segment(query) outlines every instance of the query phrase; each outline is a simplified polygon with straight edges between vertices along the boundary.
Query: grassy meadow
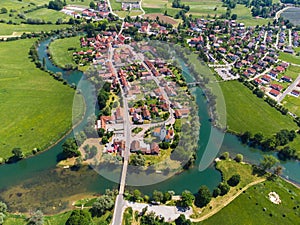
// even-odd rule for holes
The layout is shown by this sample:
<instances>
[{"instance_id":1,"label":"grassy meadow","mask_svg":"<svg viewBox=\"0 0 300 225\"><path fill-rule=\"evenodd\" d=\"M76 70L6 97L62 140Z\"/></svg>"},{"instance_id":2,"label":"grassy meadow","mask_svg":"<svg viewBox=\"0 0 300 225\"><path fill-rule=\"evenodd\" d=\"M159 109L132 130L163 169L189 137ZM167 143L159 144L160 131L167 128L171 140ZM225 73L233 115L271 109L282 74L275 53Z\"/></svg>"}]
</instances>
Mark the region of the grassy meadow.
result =
<instances>
[{"instance_id":1,"label":"grassy meadow","mask_svg":"<svg viewBox=\"0 0 300 225\"><path fill-rule=\"evenodd\" d=\"M280 52L279 55L279 59L287 62L300 65L300 56L296 56L288 53L282 52Z\"/></svg>"},{"instance_id":2,"label":"grassy meadow","mask_svg":"<svg viewBox=\"0 0 300 225\"><path fill-rule=\"evenodd\" d=\"M247 224L251 225L272 224L277 224L294 225L296 221L299 221L300 211L299 207L300 201L300 190L294 186L279 178L275 181L266 181L253 186L248 189L244 192L232 202L216 214L206 220L204 220L198 224L205 225L215 224L234 225ZM274 190L279 196L281 200L281 203L277 205L269 201L268 194Z\"/></svg>"},{"instance_id":3,"label":"grassy meadow","mask_svg":"<svg viewBox=\"0 0 300 225\"><path fill-rule=\"evenodd\" d=\"M62 25L33 25L27 24L13 25L0 23L0 35L10 35L14 33L21 34L22 34L25 32L36 32L47 31L56 30L68 27L69 25L64 24Z\"/></svg>"},{"instance_id":4,"label":"grassy meadow","mask_svg":"<svg viewBox=\"0 0 300 225\"><path fill-rule=\"evenodd\" d=\"M183 0L182 3L190 6L190 9L189 14L200 17L206 17L209 15L212 17L214 17L214 15L219 16L222 14L226 13L226 7L222 7L223 4L222 1L218 0L211 0L207 1L203 0Z\"/></svg>"},{"instance_id":5,"label":"grassy meadow","mask_svg":"<svg viewBox=\"0 0 300 225\"><path fill-rule=\"evenodd\" d=\"M72 106L74 95L74 90L55 80L46 73L36 68L34 64L28 57L28 52L35 39L8 42L4 42L0 43L0 91L1 100L0 105L1 110L0 115L0 119L2 126L0 133L0 157L7 158L12 155L11 150L16 147L20 147L25 154L30 154L34 148L44 149L55 142L72 127ZM75 112L75 114L80 114L80 112Z\"/></svg>"},{"instance_id":6,"label":"grassy meadow","mask_svg":"<svg viewBox=\"0 0 300 225\"><path fill-rule=\"evenodd\" d=\"M231 81L229 82L224 82L220 84L222 89L226 104L227 114L227 123L229 130L240 133L247 131L254 133L262 132L265 136L269 136L273 134L283 128L290 129L297 129L296 125L290 117L284 116L278 111L274 108L270 107L267 103L257 97L246 87L242 84L237 81Z\"/></svg>"},{"instance_id":7,"label":"grassy meadow","mask_svg":"<svg viewBox=\"0 0 300 225\"><path fill-rule=\"evenodd\" d=\"M70 37L72 38L57 39L50 43L49 49L53 62L57 65L62 68L64 68L66 64L70 64L74 66L76 66L76 65L73 60L73 54L74 50L68 52L68 48L73 47L74 47L79 51L81 47L80 46L80 37Z\"/></svg>"},{"instance_id":8,"label":"grassy meadow","mask_svg":"<svg viewBox=\"0 0 300 225\"><path fill-rule=\"evenodd\" d=\"M55 23L58 19L62 19L64 21L68 21L69 17L70 18L72 17L61 12L45 8L44 8L28 13L26 13L26 18L36 19L40 19L45 21L46 22L51 21L49 22Z\"/></svg>"}]
</instances>

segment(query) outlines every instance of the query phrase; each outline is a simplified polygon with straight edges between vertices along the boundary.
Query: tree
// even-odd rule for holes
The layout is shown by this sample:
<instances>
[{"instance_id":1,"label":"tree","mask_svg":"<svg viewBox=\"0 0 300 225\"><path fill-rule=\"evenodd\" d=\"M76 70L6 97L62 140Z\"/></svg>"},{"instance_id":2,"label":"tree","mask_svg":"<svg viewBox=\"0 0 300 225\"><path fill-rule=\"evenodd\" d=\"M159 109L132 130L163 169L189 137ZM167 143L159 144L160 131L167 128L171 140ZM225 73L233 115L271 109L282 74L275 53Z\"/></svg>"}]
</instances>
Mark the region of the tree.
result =
<instances>
[{"instance_id":1,"label":"tree","mask_svg":"<svg viewBox=\"0 0 300 225\"><path fill-rule=\"evenodd\" d=\"M195 205L199 207L203 207L207 205L211 200L211 195L210 191L207 186L203 185L199 188L197 195L196 194Z\"/></svg>"},{"instance_id":2,"label":"tree","mask_svg":"<svg viewBox=\"0 0 300 225\"><path fill-rule=\"evenodd\" d=\"M225 152L221 154L223 155L220 156L220 159L225 160L229 159L229 152Z\"/></svg>"},{"instance_id":3,"label":"tree","mask_svg":"<svg viewBox=\"0 0 300 225\"><path fill-rule=\"evenodd\" d=\"M7 211L7 206L4 202L0 201L0 213L4 213L4 215Z\"/></svg>"},{"instance_id":4,"label":"tree","mask_svg":"<svg viewBox=\"0 0 300 225\"><path fill-rule=\"evenodd\" d=\"M12 151L12 153L17 160L23 159L24 157L24 155L21 149L22 148L14 148Z\"/></svg>"},{"instance_id":5,"label":"tree","mask_svg":"<svg viewBox=\"0 0 300 225\"><path fill-rule=\"evenodd\" d=\"M91 9L95 9L96 7L96 5L94 1L91 1L89 5Z\"/></svg>"},{"instance_id":6,"label":"tree","mask_svg":"<svg viewBox=\"0 0 300 225\"><path fill-rule=\"evenodd\" d=\"M172 194L168 191L164 193L163 202L166 202L172 199Z\"/></svg>"},{"instance_id":7,"label":"tree","mask_svg":"<svg viewBox=\"0 0 300 225\"><path fill-rule=\"evenodd\" d=\"M274 173L275 175L280 176L282 173L283 167L279 165L280 166L278 166L274 169Z\"/></svg>"},{"instance_id":8,"label":"tree","mask_svg":"<svg viewBox=\"0 0 300 225\"><path fill-rule=\"evenodd\" d=\"M218 196L221 194L221 191L218 187L214 189L213 192L212 196L216 198Z\"/></svg>"},{"instance_id":9,"label":"tree","mask_svg":"<svg viewBox=\"0 0 300 225\"><path fill-rule=\"evenodd\" d=\"M80 151L78 150L78 146L76 141L75 138L68 138L64 143L62 146L63 150L63 153L66 158L69 158L76 157L80 155Z\"/></svg>"},{"instance_id":10,"label":"tree","mask_svg":"<svg viewBox=\"0 0 300 225\"><path fill-rule=\"evenodd\" d=\"M0 212L0 224L3 224L6 216L5 214Z\"/></svg>"},{"instance_id":11,"label":"tree","mask_svg":"<svg viewBox=\"0 0 300 225\"><path fill-rule=\"evenodd\" d=\"M234 159L236 162L242 162L243 160L243 155L241 154L237 154Z\"/></svg>"},{"instance_id":12,"label":"tree","mask_svg":"<svg viewBox=\"0 0 300 225\"><path fill-rule=\"evenodd\" d=\"M62 9L63 9L63 8L65 5L65 3L60 0L53 0L55 1L50 1L48 5L48 8L51 9L58 10L58 11Z\"/></svg>"},{"instance_id":13,"label":"tree","mask_svg":"<svg viewBox=\"0 0 300 225\"><path fill-rule=\"evenodd\" d=\"M184 214L180 214L180 216L175 220L175 224L178 225L192 225L192 223L188 218L187 220Z\"/></svg>"},{"instance_id":14,"label":"tree","mask_svg":"<svg viewBox=\"0 0 300 225\"><path fill-rule=\"evenodd\" d=\"M8 10L7 9L3 7L2 9L1 7L1 14L4 14L8 12Z\"/></svg>"},{"instance_id":15,"label":"tree","mask_svg":"<svg viewBox=\"0 0 300 225\"><path fill-rule=\"evenodd\" d=\"M41 210L37 210L37 211L32 212L29 219L28 220L29 224L34 225L43 225L44 223L44 216Z\"/></svg>"},{"instance_id":16,"label":"tree","mask_svg":"<svg viewBox=\"0 0 300 225\"><path fill-rule=\"evenodd\" d=\"M253 138L253 140L255 143L256 144L260 144L263 139L263 134L261 133L256 133Z\"/></svg>"},{"instance_id":17,"label":"tree","mask_svg":"<svg viewBox=\"0 0 300 225\"><path fill-rule=\"evenodd\" d=\"M136 188L133 192L132 198L133 196L133 201L136 201L142 197L142 193L137 189Z\"/></svg>"},{"instance_id":18,"label":"tree","mask_svg":"<svg viewBox=\"0 0 300 225\"><path fill-rule=\"evenodd\" d=\"M131 160L130 163L130 165L137 166L145 166L145 162L146 162L145 158L141 155L134 155Z\"/></svg>"},{"instance_id":19,"label":"tree","mask_svg":"<svg viewBox=\"0 0 300 225\"><path fill-rule=\"evenodd\" d=\"M73 210L70 216L66 222L66 225L90 225L92 220L89 212L84 210Z\"/></svg>"},{"instance_id":20,"label":"tree","mask_svg":"<svg viewBox=\"0 0 300 225\"><path fill-rule=\"evenodd\" d=\"M95 216L99 217L103 215L104 215L107 210L111 210L113 208L114 204L114 200L113 196L109 196L105 194L98 198L96 202L94 202L92 207L91 210L92 216Z\"/></svg>"},{"instance_id":21,"label":"tree","mask_svg":"<svg viewBox=\"0 0 300 225\"><path fill-rule=\"evenodd\" d=\"M240 181L240 175L238 174L234 174L233 176L228 179L227 183L231 186L233 187L237 185Z\"/></svg>"},{"instance_id":22,"label":"tree","mask_svg":"<svg viewBox=\"0 0 300 225\"><path fill-rule=\"evenodd\" d=\"M248 141L249 141L251 137L251 133L248 131L245 132L240 136L242 144L243 143L244 144L248 143Z\"/></svg>"},{"instance_id":23,"label":"tree","mask_svg":"<svg viewBox=\"0 0 300 225\"><path fill-rule=\"evenodd\" d=\"M220 196L222 196L226 194L227 194L230 189L230 187L227 183L221 182L218 186L218 187L220 190L221 191Z\"/></svg>"},{"instance_id":24,"label":"tree","mask_svg":"<svg viewBox=\"0 0 300 225\"><path fill-rule=\"evenodd\" d=\"M285 147L279 151L278 156L280 159L284 160L288 159L297 158L297 151L294 149L288 146Z\"/></svg>"},{"instance_id":25,"label":"tree","mask_svg":"<svg viewBox=\"0 0 300 225\"><path fill-rule=\"evenodd\" d=\"M264 156L260 163L260 166L263 170L267 170L272 168L275 164L279 162L274 156L270 155L264 155Z\"/></svg>"},{"instance_id":26,"label":"tree","mask_svg":"<svg viewBox=\"0 0 300 225\"><path fill-rule=\"evenodd\" d=\"M195 196L189 191L186 190L182 192L180 202L179 200L179 205L182 207L187 208L191 206L192 206L193 203L195 199Z\"/></svg>"},{"instance_id":27,"label":"tree","mask_svg":"<svg viewBox=\"0 0 300 225\"><path fill-rule=\"evenodd\" d=\"M237 18L237 14L232 14L231 17L232 20L236 20Z\"/></svg>"},{"instance_id":28,"label":"tree","mask_svg":"<svg viewBox=\"0 0 300 225\"><path fill-rule=\"evenodd\" d=\"M156 202L162 202L164 197L163 193L160 191L154 190L152 195L152 199Z\"/></svg>"}]
</instances>

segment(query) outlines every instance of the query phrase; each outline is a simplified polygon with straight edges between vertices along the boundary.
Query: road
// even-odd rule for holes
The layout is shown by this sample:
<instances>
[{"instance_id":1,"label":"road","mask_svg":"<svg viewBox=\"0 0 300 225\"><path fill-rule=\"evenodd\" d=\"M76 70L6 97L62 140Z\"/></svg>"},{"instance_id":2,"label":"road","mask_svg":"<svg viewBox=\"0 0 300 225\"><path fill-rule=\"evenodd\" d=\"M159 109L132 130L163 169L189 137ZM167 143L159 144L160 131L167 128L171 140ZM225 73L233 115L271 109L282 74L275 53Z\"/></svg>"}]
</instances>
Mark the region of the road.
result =
<instances>
[{"instance_id":1,"label":"road","mask_svg":"<svg viewBox=\"0 0 300 225\"><path fill-rule=\"evenodd\" d=\"M297 85L300 81L300 75L298 75L298 76L294 81L284 92L278 99L278 103L279 103L283 100L286 95L296 88Z\"/></svg>"},{"instance_id":2,"label":"road","mask_svg":"<svg viewBox=\"0 0 300 225\"><path fill-rule=\"evenodd\" d=\"M277 20L280 18L281 13L282 13L286 10L290 8L294 8L289 6L287 7L286 7L282 9L277 12L276 13L274 19Z\"/></svg>"}]
</instances>

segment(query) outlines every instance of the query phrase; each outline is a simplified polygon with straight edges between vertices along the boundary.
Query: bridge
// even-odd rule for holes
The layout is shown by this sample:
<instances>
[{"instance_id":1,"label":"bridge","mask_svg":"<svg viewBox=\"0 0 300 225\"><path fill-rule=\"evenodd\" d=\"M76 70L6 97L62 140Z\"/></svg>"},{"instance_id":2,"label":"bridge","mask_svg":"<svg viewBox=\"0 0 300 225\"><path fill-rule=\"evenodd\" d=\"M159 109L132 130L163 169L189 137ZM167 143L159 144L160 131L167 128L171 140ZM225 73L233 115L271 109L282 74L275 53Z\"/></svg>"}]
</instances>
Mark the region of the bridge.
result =
<instances>
[{"instance_id":1,"label":"bridge","mask_svg":"<svg viewBox=\"0 0 300 225\"><path fill-rule=\"evenodd\" d=\"M204 83L202 82L190 82L192 83L187 83L187 86L190 87L200 86L201 83Z\"/></svg>"}]
</instances>

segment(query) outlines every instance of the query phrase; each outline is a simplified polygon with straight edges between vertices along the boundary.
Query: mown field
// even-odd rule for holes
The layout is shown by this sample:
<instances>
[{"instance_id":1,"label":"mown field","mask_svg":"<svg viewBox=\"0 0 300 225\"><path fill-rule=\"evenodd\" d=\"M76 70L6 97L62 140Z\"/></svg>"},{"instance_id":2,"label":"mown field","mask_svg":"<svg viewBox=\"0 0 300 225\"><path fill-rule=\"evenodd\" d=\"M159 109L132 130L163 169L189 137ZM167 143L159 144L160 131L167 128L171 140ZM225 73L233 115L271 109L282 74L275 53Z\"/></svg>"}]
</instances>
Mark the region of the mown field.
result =
<instances>
[{"instance_id":1,"label":"mown field","mask_svg":"<svg viewBox=\"0 0 300 225\"><path fill-rule=\"evenodd\" d=\"M221 15L222 14L226 13L226 8L224 7L222 7L222 1L218 0L211 0L207 1L203 0L183 0L182 3L190 6L190 9L189 14L191 14L195 16L206 17L209 15L210 17L214 17L216 15L217 17Z\"/></svg>"},{"instance_id":2,"label":"mown field","mask_svg":"<svg viewBox=\"0 0 300 225\"><path fill-rule=\"evenodd\" d=\"M68 49L71 47L76 48L78 52L79 51L81 47L80 46L80 37L70 37L72 38L57 39L50 44L49 49L52 59L56 65L57 65L62 68L64 68L66 64L70 64L74 66L76 66L76 65L73 60L73 54L74 50L69 51Z\"/></svg>"},{"instance_id":3,"label":"mown field","mask_svg":"<svg viewBox=\"0 0 300 225\"><path fill-rule=\"evenodd\" d=\"M279 55L279 59L287 62L300 65L300 56L296 56L288 53L282 52L280 52Z\"/></svg>"},{"instance_id":4,"label":"mown field","mask_svg":"<svg viewBox=\"0 0 300 225\"><path fill-rule=\"evenodd\" d=\"M46 22L51 21L49 22L55 23L58 19L62 19L62 21L66 21L67 22L70 17L71 19L71 16L69 16L61 12L45 8L44 8L28 13L26 13L26 18L36 19L40 19L45 21Z\"/></svg>"},{"instance_id":5,"label":"mown field","mask_svg":"<svg viewBox=\"0 0 300 225\"><path fill-rule=\"evenodd\" d=\"M13 25L0 23L0 35L10 35L16 32L20 34L24 33L25 32L35 32L48 31L61 29L70 26L65 24L61 25L33 25L27 24Z\"/></svg>"},{"instance_id":6,"label":"mown field","mask_svg":"<svg viewBox=\"0 0 300 225\"><path fill-rule=\"evenodd\" d=\"M142 6L146 13L160 13L164 14L166 10L167 12L167 14L171 16L175 16L180 10L181 9L172 8L172 1L164 0L143 0L142 5Z\"/></svg>"},{"instance_id":7,"label":"mown field","mask_svg":"<svg viewBox=\"0 0 300 225\"><path fill-rule=\"evenodd\" d=\"M297 129L296 125L290 117L284 116L278 111L270 106L265 102L257 97L247 88L242 84L237 81L226 82L220 83L223 93L225 99L227 115L227 121L228 129L232 131L240 133L247 131L254 133L262 132L265 136L269 136L273 134L281 129Z\"/></svg>"},{"instance_id":8,"label":"mown field","mask_svg":"<svg viewBox=\"0 0 300 225\"><path fill-rule=\"evenodd\" d=\"M48 146L54 143L72 127L72 107L74 94L74 90L53 79L51 76L35 67L28 57L28 51L32 44L36 40L30 39L10 42L4 42L0 43L0 106L0 121L1 125L0 134L0 157L7 158L12 155L11 150L16 147L20 147L24 153L29 154L35 148L45 149Z\"/></svg>"},{"instance_id":9,"label":"mown field","mask_svg":"<svg viewBox=\"0 0 300 225\"><path fill-rule=\"evenodd\" d=\"M205 220L197 224L206 225L215 224L234 225L247 224L251 225L272 224L278 224L293 225L298 223L300 215L300 190L294 186L280 179L275 182L269 180L251 187L243 193L231 203L216 214L206 220ZM279 196L281 200L281 204L276 205L269 200L268 194L274 190Z\"/></svg>"},{"instance_id":10,"label":"mown field","mask_svg":"<svg viewBox=\"0 0 300 225\"><path fill-rule=\"evenodd\" d=\"M271 19L257 18L252 17L251 13L251 9L243 5L237 4L235 8L234 9L233 8L231 13L237 15L237 21L243 23L247 26L265 25L268 24L269 21L273 21Z\"/></svg>"}]
</instances>

